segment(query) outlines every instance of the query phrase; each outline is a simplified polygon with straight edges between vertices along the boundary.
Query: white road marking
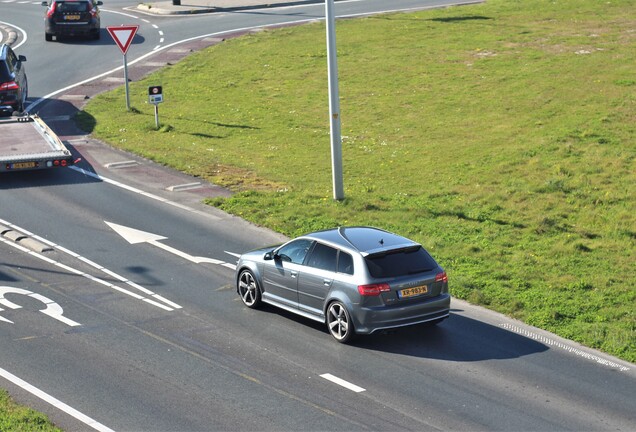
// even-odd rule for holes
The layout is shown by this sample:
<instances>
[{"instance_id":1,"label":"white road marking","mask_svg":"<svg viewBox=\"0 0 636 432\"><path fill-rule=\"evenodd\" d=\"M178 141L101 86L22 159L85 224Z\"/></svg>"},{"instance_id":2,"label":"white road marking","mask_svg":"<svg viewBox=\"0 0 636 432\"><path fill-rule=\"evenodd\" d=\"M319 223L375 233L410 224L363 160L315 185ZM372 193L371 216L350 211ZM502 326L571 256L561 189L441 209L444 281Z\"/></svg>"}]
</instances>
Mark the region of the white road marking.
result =
<instances>
[{"instance_id":1,"label":"white road marking","mask_svg":"<svg viewBox=\"0 0 636 432\"><path fill-rule=\"evenodd\" d=\"M356 385L346 381L331 374L327 373L328 374L319 375L323 378L336 384L346 388L357 393L366 391L367 390Z\"/></svg>"},{"instance_id":2,"label":"white road marking","mask_svg":"<svg viewBox=\"0 0 636 432\"><path fill-rule=\"evenodd\" d=\"M23 233L48 245L59 251L67 254L110 276L115 278L119 281L153 298L164 302L166 304L161 304L153 300L121 287L105 280L73 268L26 248L19 244L8 240L1 236L0 241L48 263L78 275L139 300L141 300L160 308L169 311L183 308L179 305L166 299L150 290L145 288L106 268L76 253L54 243L49 240L36 235L7 221L0 219L0 223L15 230Z\"/></svg>"},{"instance_id":3,"label":"white road marking","mask_svg":"<svg viewBox=\"0 0 636 432\"><path fill-rule=\"evenodd\" d=\"M133 187L127 185L108 178L104 177L100 175L83 169L76 166L71 166L67 167L81 173L117 187L124 189L129 191L146 197L151 199L159 201L190 212L204 214L187 206L169 200ZM213 219L216 216L211 216Z\"/></svg>"},{"instance_id":4,"label":"white road marking","mask_svg":"<svg viewBox=\"0 0 636 432\"><path fill-rule=\"evenodd\" d=\"M185 252L159 242L161 240L167 240L166 237L136 229L120 225L106 221L104 221L106 224L122 237L131 244L147 243L189 261L197 264L206 263L224 266L235 270L234 264L225 263L224 261L212 258L197 256L193 256Z\"/></svg>"},{"instance_id":5,"label":"white road marking","mask_svg":"<svg viewBox=\"0 0 636 432\"><path fill-rule=\"evenodd\" d=\"M114 432L113 430L98 422L48 394L30 384L14 375L2 368L0 368L0 376L21 388L69 415L75 418L90 427L100 432Z\"/></svg>"},{"instance_id":6,"label":"white road marking","mask_svg":"<svg viewBox=\"0 0 636 432\"><path fill-rule=\"evenodd\" d=\"M72 327L82 325L74 321L63 316L63 310L60 305L46 297L36 293L23 289L4 286L0 288L0 304L11 309L19 309L23 307L10 301L5 298L5 294L18 294L33 298L43 303L47 307L39 312L49 316ZM13 322L0 316L0 320L13 324ZM0 312L4 309L0 308Z\"/></svg>"}]
</instances>

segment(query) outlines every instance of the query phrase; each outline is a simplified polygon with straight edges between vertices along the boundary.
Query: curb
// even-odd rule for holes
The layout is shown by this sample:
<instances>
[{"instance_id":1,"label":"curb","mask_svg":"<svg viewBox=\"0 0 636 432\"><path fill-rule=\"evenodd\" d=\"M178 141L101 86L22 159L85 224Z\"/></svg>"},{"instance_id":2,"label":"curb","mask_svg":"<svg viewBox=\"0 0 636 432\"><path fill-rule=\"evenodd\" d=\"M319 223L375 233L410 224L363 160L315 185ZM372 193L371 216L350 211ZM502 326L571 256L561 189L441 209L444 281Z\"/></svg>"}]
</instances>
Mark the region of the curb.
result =
<instances>
[{"instance_id":1,"label":"curb","mask_svg":"<svg viewBox=\"0 0 636 432\"><path fill-rule=\"evenodd\" d=\"M219 8L209 7L202 7L199 9L173 10L165 9L148 4L138 4L137 9L141 10L157 15L183 15L198 14L216 12Z\"/></svg>"},{"instance_id":2,"label":"curb","mask_svg":"<svg viewBox=\"0 0 636 432\"><path fill-rule=\"evenodd\" d=\"M220 6L194 6L196 5L183 6L183 9L171 8L163 8L157 3L142 3L138 4L137 9L158 15L185 15L207 13L224 12L281 7L285 7L293 5L301 5L322 3L323 0L293 0L274 3L269 3L265 0L263 4L224 7ZM170 3L164 1L163 3Z\"/></svg>"},{"instance_id":3,"label":"curb","mask_svg":"<svg viewBox=\"0 0 636 432\"><path fill-rule=\"evenodd\" d=\"M7 34L7 36L6 40L0 40L0 43L4 43L10 46L17 40L17 32L15 31L10 27L4 26L0 26L0 31Z\"/></svg>"},{"instance_id":4,"label":"curb","mask_svg":"<svg viewBox=\"0 0 636 432\"><path fill-rule=\"evenodd\" d=\"M31 238L24 234L16 231L3 225L0 225L0 236L19 244L35 252L41 253L53 251L53 248L43 243Z\"/></svg>"}]
</instances>

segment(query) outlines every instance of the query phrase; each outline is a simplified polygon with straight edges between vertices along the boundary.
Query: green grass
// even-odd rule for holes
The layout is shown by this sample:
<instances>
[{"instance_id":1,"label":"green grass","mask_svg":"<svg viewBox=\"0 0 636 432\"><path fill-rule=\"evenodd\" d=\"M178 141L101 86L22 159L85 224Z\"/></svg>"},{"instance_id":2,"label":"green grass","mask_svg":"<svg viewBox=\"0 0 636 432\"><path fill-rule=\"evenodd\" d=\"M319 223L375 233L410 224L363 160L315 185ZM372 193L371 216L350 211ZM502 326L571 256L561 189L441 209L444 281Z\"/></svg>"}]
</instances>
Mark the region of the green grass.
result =
<instances>
[{"instance_id":1,"label":"green grass","mask_svg":"<svg viewBox=\"0 0 636 432\"><path fill-rule=\"evenodd\" d=\"M52 425L50 421L45 416L30 409L17 405L8 395L4 390L0 389L0 431L7 432L33 432L37 431L48 432L61 432L61 430Z\"/></svg>"},{"instance_id":2,"label":"green grass","mask_svg":"<svg viewBox=\"0 0 636 432\"><path fill-rule=\"evenodd\" d=\"M341 106L345 200L332 200L325 30L323 23L267 31L226 41L130 85L132 112L125 112L123 88L94 98L77 120L98 139L232 189L233 197L208 199L208 203L289 236L337 225L366 224L388 229L422 242L449 272L452 294L632 362L636 361L636 37L633 0L531 0L489 0L486 4L337 21L337 40ZM153 107L146 102L148 85L163 85L165 101L159 108L162 127L155 131Z\"/></svg>"}]
</instances>

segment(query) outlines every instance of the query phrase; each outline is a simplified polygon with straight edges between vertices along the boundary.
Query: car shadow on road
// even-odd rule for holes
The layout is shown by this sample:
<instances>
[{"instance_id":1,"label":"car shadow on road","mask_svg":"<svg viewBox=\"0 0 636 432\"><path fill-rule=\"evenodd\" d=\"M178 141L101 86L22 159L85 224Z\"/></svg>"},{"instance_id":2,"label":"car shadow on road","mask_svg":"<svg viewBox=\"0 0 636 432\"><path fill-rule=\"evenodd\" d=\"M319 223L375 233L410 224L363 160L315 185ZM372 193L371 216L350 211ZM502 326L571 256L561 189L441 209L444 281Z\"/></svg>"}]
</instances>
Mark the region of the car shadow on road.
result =
<instances>
[{"instance_id":1,"label":"car shadow on road","mask_svg":"<svg viewBox=\"0 0 636 432\"><path fill-rule=\"evenodd\" d=\"M547 351L548 347L544 344L500 326L490 324L464 316L457 312L464 312L456 309L451 311L450 317L436 326L417 325L366 335L360 335L350 344L351 348L363 349L415 357L460 362L474 362L486 360L512 359ZM296 322L313 328L331 338L324 324L318 323L268 305L263 305L260 311L278 314Z\"/></svg>"},{"instance_id":2,"label":"car shadow on road","mask_svg":"<svg viewBox=\"0 0 636 432\"><path fill-rule=\"evenodd\" d=\"M548 347L544 344L500 326L493 325L451 312L450 317L436 326L417 325L379 334L361 338L354 342L357 347L409 356L460 362L472 362L497 359L508 359L517 358L546 351Z\"/></svg>"}]
</instances>

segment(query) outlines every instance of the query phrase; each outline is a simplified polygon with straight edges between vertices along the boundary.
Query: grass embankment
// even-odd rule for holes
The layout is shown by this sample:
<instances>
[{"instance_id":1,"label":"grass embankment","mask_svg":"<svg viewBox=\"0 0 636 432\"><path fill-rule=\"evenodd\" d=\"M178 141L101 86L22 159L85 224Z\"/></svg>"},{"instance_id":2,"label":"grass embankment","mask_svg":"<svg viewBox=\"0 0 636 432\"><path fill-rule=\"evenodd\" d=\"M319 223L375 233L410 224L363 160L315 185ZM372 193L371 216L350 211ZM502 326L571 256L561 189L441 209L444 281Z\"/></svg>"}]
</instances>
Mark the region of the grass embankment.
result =
<instances>
[{"instance_id":1,"label":"grass embankment","mask_svg":"<svg viewBox=\"0 0 636 432\"><path fill-rule=\"evenodd\" d=\"M4 390L0 389L0 431L7 432L33 432L37 431L46 432L61 432L61 430L52 425L48 419L44 415L27 408L17 405L13 401Z\"/></svg>"},{"instance_id":2,"label":"grass embankment","mask_svg":"<svg viewBox=\"0 0 636 432\"><path fill-rule=\"evenodd\" d=\"M635 0L514 1L489 0L487 4L337 21L337 37L346 199L338 203L332 199L325 32L323 23L263 32L227 41L130 85L133 112L125 112L123 88L91 100L79 119L98 139L235 190L229 199L211 199L208 203L289 236L337 225L368 224L391 230L422 242L448 270L452 294L631 361L636 361L636 72ZM148 85L163 85L165 101L159 108L163 127L155 132L153 107L147 104Z\"/></svg>"}]
</instances>

